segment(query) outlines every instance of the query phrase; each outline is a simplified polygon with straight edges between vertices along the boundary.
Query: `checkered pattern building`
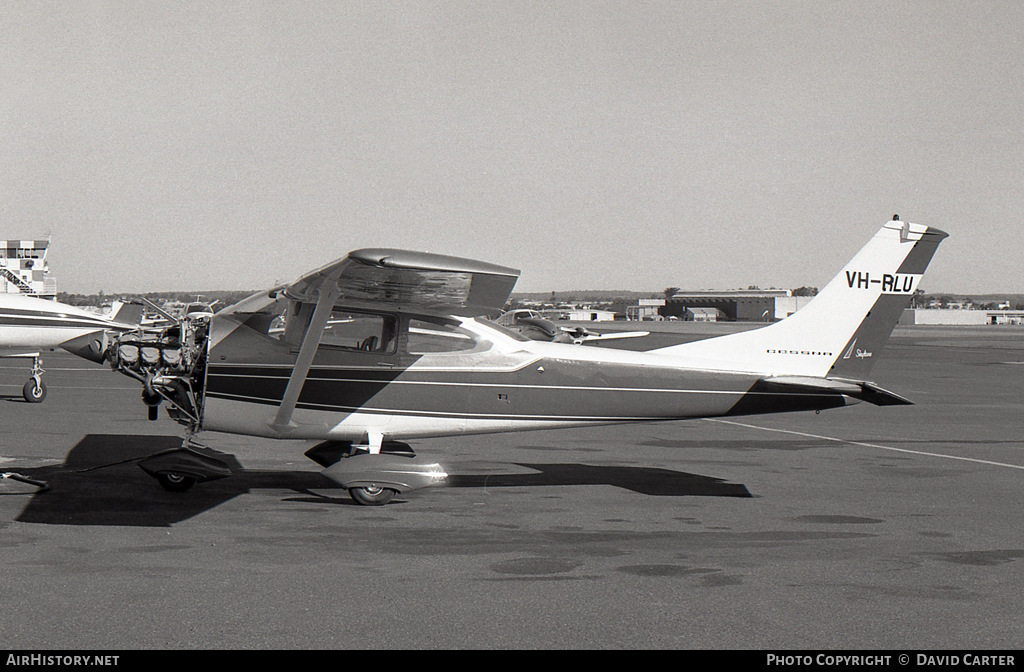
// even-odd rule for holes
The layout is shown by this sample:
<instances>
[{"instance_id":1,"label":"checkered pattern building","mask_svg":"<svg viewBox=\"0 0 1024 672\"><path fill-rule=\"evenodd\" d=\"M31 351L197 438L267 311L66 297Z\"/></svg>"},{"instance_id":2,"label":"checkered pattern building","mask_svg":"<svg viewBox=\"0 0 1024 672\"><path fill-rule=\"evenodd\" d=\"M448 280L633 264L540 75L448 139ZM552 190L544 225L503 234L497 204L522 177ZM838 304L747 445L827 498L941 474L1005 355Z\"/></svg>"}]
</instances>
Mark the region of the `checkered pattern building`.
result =
<instances>
[{"instance_id":1,"label":"checkered pattern building","mask_svg":"<svg viewBox=\"0 0 1024 672\"><path fill-rule=\"evenodd\" d=\"M49 245L49 240L9 240L0 242L0 293L19 293L35 295L45 298L56 298L56 281L50 276L45 254Z\"/></svg>"}]
</instances>

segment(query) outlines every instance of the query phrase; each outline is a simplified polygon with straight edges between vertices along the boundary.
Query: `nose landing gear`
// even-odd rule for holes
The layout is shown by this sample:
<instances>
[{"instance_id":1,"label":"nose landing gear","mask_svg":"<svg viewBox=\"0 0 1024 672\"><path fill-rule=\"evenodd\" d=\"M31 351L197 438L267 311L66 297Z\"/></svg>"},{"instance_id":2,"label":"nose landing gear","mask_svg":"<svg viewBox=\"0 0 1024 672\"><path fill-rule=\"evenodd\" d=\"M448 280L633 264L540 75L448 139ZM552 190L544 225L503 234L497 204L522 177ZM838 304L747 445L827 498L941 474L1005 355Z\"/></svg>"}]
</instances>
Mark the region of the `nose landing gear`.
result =
<instances>
[{"instance_id":1,"label":"nose landing gear","mask_svg":"<svg viewBox=\"0 0 1024 672\"><path fill-rule=\"evenodd\" d=\"M40 403L46 398L47 390L45 383L41 380L44 372L42 368L42 360L36 352L34 355L30 355L33 360L32 368L30 374L30 378L23 387L22 392L23 398L29 403Z\"/></svg>"},{"instance_id":2,"label":"nose landing gear","mask_svg":"<svg viewBox=\"0 0 1024 672\"><path fill-rule=\"evenodd\" d=\"M169 451L152 456L138 463L140 468L155 479L166 490L172 492L185 492L197 483L215 480L228 477L232 472L226 463L219 458L222 454L204 447L187 444L181 448Z\"/></svg>"}]
</instances>

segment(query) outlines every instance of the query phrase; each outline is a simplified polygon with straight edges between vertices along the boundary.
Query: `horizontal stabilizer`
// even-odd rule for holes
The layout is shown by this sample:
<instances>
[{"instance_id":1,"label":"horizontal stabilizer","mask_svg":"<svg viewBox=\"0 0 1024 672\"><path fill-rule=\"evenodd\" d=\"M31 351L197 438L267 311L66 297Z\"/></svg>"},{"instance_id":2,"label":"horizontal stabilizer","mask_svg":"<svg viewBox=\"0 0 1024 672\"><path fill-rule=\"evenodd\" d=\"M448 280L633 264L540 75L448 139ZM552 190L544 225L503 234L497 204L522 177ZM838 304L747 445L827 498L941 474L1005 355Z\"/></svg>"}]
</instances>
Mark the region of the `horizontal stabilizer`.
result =
<instances>
[{"instance_id":1,"label":"horizontal stabilizer","mask_svg":"<svg viewBox=\"0 0 1024 672\"><path fill-rule=\"evenodd\" d=\"M894 393L883 389L872 383L866 382L861 383L863 390L863 394L862 399L867 402L878 406L897 405L914 405L912 401Z\"/></svg>"},{"instance_id":2,"label":"horizontal stabilizer","mask_svg":"<svg viewBox=\"0 0 1024 672\"><path fill-rule=\"evenodd\" d=\"M761 379L766 383L770 383L775 388L791 388L793 392L832 392L845 395L855 399L879 406L894 405L912 405L913 402L901 396L883 389L871 382L797 376L778 376Z\"/></svg>"}]
</instances>

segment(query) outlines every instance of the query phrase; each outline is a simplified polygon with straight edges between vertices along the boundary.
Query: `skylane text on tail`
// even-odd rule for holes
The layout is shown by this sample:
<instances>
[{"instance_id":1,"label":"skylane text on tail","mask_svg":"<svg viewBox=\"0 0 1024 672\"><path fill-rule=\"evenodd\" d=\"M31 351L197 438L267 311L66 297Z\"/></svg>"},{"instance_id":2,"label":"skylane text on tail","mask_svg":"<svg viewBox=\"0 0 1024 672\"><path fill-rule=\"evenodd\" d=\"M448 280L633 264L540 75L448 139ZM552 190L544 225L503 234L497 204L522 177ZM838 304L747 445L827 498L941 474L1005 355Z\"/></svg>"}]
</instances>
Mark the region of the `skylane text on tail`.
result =
<instances>
[{"instance_id":1,"label":"skylane text on tail","mask_svg":"<svg viewBox=\"0 0 1024 672\"><path fill-rule=\"evenodd\" d=\"M759 329L643 352L530 340L483 317L500 314L520 273L514 269L456 257L387 249L360 249L289 284L251 297L202 320L186 320L159 330L114 334L104 355L114 368L142 382L144 402L153 409L162 404L192 434L201 430L322 442L306 454L325 467L324 475L343 486L362 504L383 504L397 494L443 481L442 467L415 456L406 441L429 437L826 409L862 402L883 405L911 403L871 382L867 377L945 232L895 219L886 223L809 304L785 320ZM226 476L230 471L212 455L187 444L180 452L155 456L139 464L169 489L183 490L197 482Z\"/></svg>"}]
</instances>

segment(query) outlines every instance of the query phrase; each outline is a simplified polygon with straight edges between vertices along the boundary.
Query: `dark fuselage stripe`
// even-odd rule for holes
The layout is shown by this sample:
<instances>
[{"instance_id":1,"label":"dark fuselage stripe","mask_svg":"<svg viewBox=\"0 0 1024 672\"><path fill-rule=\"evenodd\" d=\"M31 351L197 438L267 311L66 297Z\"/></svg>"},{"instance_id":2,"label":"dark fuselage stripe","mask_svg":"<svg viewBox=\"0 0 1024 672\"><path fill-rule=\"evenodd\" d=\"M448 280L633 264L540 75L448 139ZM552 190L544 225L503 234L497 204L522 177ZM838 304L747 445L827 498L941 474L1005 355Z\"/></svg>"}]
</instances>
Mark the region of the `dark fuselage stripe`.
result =
<instances>
[{"instance_id":1,"label":"dark fuselage stripe","mask_svg":"<svg viewBox=\"0 0 1024 672\"><path fill-rule=\"evenodd\" d=\"M98 329L107 328L111 326L109 322L98 320L94 321L87 318L75 317L61 317L57 315L45 315L37 316L0 314L0 326L25 327L71 328L94 327Z\"/></svg>"},{"instance_id":2,"label":"dark fuselage stripe","mask_svg":"<svg viewBox=\"0 0 1024 672\"><path fill-rule=\"evenodd\" d=\"M369 405L333 404L307 400L297 402L297 408L343 413L352 413L363 411L382 414L447 418L573 421L627 421L651 419L673 419L702 416L700 412L681 412L653 415L638 415L634 414L612 415L600 414L596 415L557 413L510 413L460 412L433 410L420 410L409 408L386 408ZM843 404L841 394L829 392L781 391L767 391L758 389L742 391L686 391L698 394L729 394L743 400L752 409L739 414L756 413L755 407L792 403L785 400L810 404L809 408L826 407ZM270 406L280 405L280 398L265 397L223 392L208 392L207 397ZM640 392L658 392L667 390L633 390Z\"/></svg>"},{"instance_id":3,"label":"dark fuselage stripe","mask_svg":"<svg viewBox=\"0 0 1024 672\"><path fill-rule=\"evenodd\" d=\"M321 377L310 374L307 378L308 381L354 384L366 384L409 385L450 387L553 390L572 391L590 391L656 393L693 394L717 394L734 395L743 394L747 390L717 390L695 389L652 388L598 386L552 385L527 384L448 381L423 381L401 380L380 381L370 379ZM240 379L255 381L264 380L279 381L288 381L289 375L283 372L278 376L272 376L253 374L224 374L210 373L209 378L221 378L229 380Z\"/></svg>"},{"instance_id":4,"label":"dark fuselage stripe","mask_svg":"<svg viewBox=\"0 0 1024 672\"><path fill-rule=\"evenodd\" d=\"M367 412L378 414L406 416L466 419L559 421L592 421L596 422L619 421L638 421L664 419L677 419L676 415L662 418L649 416L598 416L576 415L541 415L424 411L409 409L392 409L368 407L358 407L298 402L295 407L304 409L346 413ZM211 398L275 406L280 404L280 400L215 393L206 395Z\"/></svg>"}]
</instances>

